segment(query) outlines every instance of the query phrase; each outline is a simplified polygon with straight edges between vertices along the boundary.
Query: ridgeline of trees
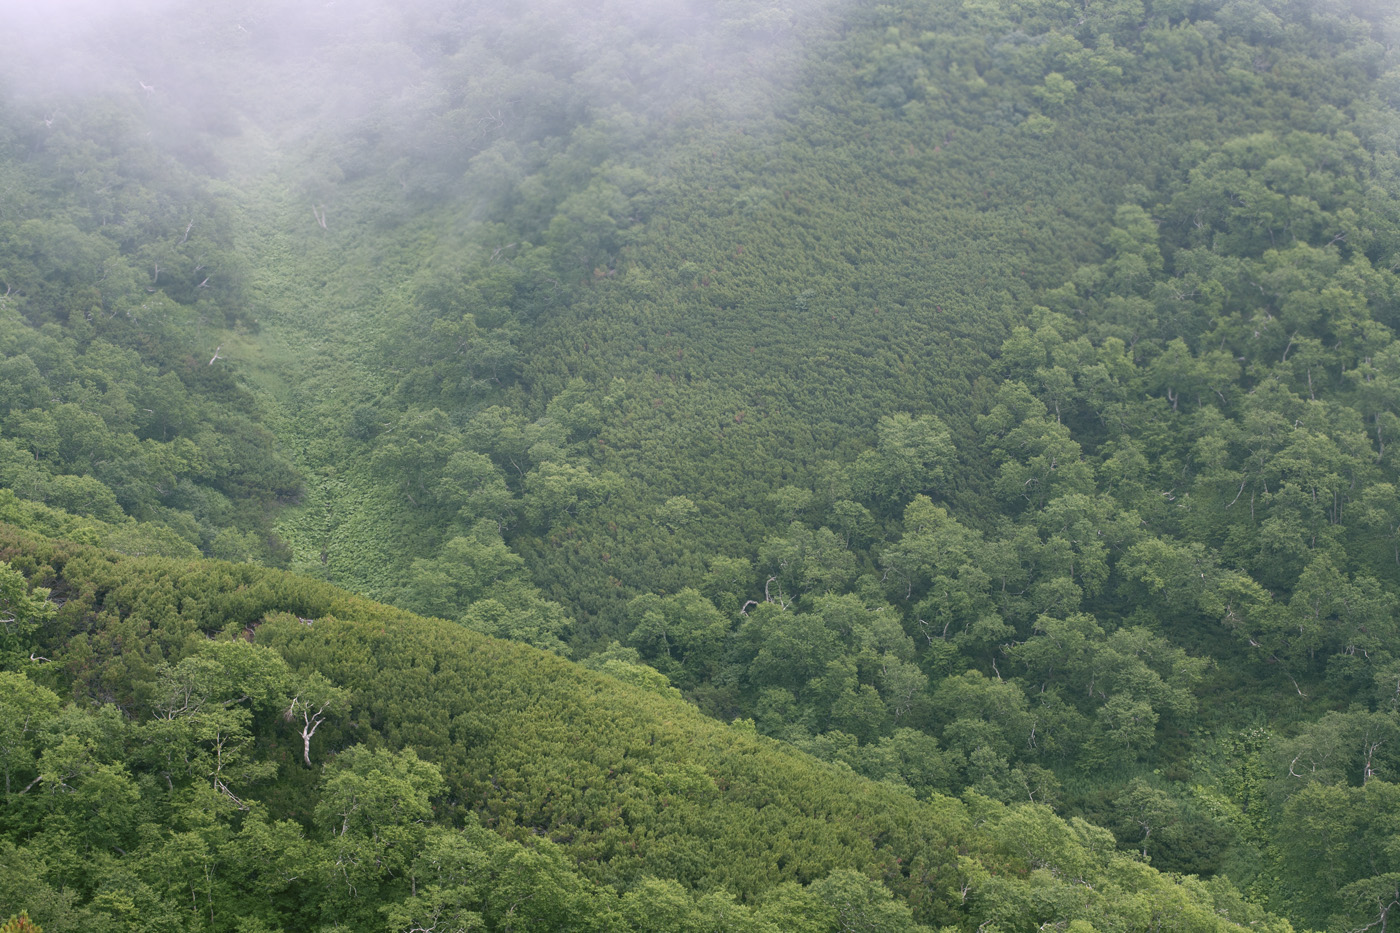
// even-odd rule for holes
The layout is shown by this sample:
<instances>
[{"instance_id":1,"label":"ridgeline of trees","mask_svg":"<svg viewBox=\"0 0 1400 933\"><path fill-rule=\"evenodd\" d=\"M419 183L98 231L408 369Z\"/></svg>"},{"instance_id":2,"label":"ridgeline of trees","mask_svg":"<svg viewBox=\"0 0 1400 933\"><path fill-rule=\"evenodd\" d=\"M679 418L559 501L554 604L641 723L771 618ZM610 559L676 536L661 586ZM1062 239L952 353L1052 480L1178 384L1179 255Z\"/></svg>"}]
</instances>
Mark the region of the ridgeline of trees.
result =
<instances>
[{"instance_id":1,"label":"ridgeline of trees","mask_svg":"<svg viewBox=\"0 0 1400 933\"><path fill-rule=\"evenodd\" d=\"M45 930L479 929L920 931L944 927L1072 921L1084 929L1153 923L1191 930L1290 929L1246 902L1229 882L1173 879L1116 850L1110 832L1031 803L1008 805L972 792L960 800L860 778L845 767L823 765L755 732L709 720L645 666L613 657L596 674L544 652L378 605L304 577L240 564L129 557L5 532L0 591L8 616L0 691L0 762L5 780L0 905L22 905Z\"/></svg>"}]
</instances>

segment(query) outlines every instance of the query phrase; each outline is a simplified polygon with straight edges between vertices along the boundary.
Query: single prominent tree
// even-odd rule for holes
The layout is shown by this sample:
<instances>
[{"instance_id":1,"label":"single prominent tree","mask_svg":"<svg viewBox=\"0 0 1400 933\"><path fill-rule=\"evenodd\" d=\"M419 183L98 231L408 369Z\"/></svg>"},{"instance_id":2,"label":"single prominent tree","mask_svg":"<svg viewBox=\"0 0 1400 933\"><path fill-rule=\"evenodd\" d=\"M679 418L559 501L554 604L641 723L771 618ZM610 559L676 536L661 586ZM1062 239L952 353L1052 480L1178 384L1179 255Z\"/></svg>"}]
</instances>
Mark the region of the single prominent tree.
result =
<instances>
[{"instance_id":1,"label":"single prominent tree","mask_svg":"<svg viewBox=\"0 0 1400 933\"><path fill-rule=\"evenodd\" d=\"M307 768L312 766L310 749L312 739L319 728L332 713L348 711L349 705L349 691L335 686L318 672L313 672L301 682L284 715L285 719L299 728L303 743L303 757Z\"/></svg>"}]
</instances>

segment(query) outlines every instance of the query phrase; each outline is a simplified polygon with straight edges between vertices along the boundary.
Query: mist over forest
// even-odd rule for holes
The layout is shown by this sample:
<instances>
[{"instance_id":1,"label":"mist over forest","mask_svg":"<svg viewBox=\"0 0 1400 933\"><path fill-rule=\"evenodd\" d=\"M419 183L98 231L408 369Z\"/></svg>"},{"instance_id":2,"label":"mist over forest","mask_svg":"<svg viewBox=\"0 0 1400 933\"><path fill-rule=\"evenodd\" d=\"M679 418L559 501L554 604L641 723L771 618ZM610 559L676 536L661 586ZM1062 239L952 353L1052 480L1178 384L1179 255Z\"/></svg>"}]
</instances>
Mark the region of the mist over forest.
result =
<instances>
[{"instance_id":1,"label":"mist over forest","mask_svg":"<svg viewBox=\"0 0 1400 933\"><path fill-rule=\"evenodd\" d=\"M0 931L835 931L1385 930L1400 891L1400 14L1380 0L826 0L206 3L0 1L0 529L0 922Z\"/></svg>"},{"instance_id":2,"label":"mist over forest","mask_svg":"<svg viewBox=\"0 0 1400 933\"><path fill-rule=\"evenodd\" d=\"M335 147L353 138L398 136L439 146L426 152L406 144L397 155L417 161L470 158L502 139L528 140L592 114L615 113L636 124L676 124L701 107L738 125L766 112L797 61L798 41L831 24L826 0L769 9L722 3L575 3L489 4L356 2L218 5L211 9L175 2L74 3L14 4L13 25L26 39L7 61L6 74L13 96L52 115L68 97L117 99L143 115L169 152L250 131L269 135L281 146L314 136Z\"/></svg>"}]
</instances>

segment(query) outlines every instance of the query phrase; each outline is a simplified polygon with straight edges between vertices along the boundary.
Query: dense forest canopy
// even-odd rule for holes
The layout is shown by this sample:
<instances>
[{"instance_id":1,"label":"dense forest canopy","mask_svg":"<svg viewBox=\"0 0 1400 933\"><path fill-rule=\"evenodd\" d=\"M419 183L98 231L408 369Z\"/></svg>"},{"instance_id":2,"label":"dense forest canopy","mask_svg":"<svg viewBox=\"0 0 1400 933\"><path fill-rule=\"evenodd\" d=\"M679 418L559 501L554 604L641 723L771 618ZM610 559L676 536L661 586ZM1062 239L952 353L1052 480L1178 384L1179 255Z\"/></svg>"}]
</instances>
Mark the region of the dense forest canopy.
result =
<instances>
[{"instance_id":1,"label":"dense forest canopy","mask_svg":"<svg viewBox=\"0 0 1400 933\"><path fill-rule=\"evenodd\" d=\"M45 929L911 929L1384 928L1400 896L1400 650L1400 342L1400 13L1368 0L901 0L897 2L385 3L16 6L21 43L0 72L0 413L0 666L2 918L23 909Z\"/></svg>"}]
</instances>

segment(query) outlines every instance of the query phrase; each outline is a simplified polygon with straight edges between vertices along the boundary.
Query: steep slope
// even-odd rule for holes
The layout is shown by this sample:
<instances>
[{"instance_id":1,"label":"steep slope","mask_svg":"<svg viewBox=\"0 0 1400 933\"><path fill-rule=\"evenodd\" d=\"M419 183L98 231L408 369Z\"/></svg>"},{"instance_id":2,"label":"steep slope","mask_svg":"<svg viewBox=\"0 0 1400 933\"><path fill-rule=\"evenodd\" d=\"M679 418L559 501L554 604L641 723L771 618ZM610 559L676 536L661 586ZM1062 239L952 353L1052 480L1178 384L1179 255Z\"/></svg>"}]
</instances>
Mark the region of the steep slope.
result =
<instances>
[{"instance_id":1,"label":"steep slope","mask_svg":"<svg viewBox=\"0 0 1400 933\"><path fill-rule=\"evenodd\" d=\"M419 619L294 575L229 564L127 558L5 531L0 575L14 620L6 636L7 663L24 671L0 673L6 783L0 913L25 908L46 929L292 929L318 923L344 929L408 929L433 917L487 928L682 929L684 917L733 929L925 929L924 924L1032 930L1044 922L1087 922L1098 928L1289 929L1246 906L1227 885L1172 879L1114 852L1107 833L1033 805L1009 807L978 797L926 800L821 764L762 737L705 719L670 690L624 683L527 647L488 639L446 623ZM32 593L13 566L49 587Z\"/></svg>"}]
</instances>

